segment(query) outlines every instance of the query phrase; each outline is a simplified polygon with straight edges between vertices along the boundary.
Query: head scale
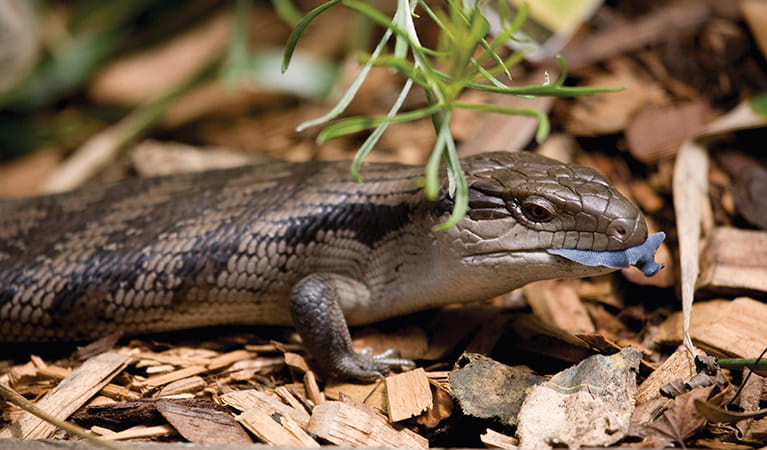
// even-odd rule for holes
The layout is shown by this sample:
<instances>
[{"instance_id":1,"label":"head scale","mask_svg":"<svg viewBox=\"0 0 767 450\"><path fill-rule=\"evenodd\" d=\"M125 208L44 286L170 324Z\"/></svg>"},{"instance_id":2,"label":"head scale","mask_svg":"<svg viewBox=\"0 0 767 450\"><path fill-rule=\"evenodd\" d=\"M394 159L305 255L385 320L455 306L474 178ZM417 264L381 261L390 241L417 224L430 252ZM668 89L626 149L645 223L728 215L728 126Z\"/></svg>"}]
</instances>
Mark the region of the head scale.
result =
<instances>
[{"instance_id":1,"label":"head scale","mask_svg":"<svg viewBox=\"0 0 767 450\"><path fill-rule=\"evenodd\" d=\"M463 164L470 190L469 211L461 226L469 230L476 229L484 239L502 245L497 250L564 248L591 250L620 250L642 244L648 238L644 219L639 209L624 197L603 177L592 169L573 164L566 164L531 153L491 152L464 159Z\"/></svg>"}]
</instances>

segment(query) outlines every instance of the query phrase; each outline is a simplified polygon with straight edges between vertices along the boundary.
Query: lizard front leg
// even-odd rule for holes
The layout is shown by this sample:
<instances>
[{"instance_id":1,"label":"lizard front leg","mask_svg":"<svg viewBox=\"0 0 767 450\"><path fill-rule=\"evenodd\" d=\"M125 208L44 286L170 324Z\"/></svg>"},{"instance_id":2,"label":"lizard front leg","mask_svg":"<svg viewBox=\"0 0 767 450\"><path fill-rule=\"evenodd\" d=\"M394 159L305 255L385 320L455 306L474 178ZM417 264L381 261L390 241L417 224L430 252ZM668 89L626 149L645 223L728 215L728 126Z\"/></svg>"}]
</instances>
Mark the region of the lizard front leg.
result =
<instances>
[{"instance_id":1,"label":"lizard front leg","mask_svg":"<svg viewBox=\"0 0 767 450\"><path fill-rule=\"evenodd\" d=\"M351 303L356 299L370 296L370 292L364 284L345 276L329 273L316 273L303 278L293 287L290 297L290 309L294 325L302 339L305 347L322 366L342 377L366 380L377 378L389 372L391 368L398 366L413 366L413 361L398 358L396 351L389 350L379 355L373 355L370 351L354 352L347 324L340 303Z\"/></svg>"}]
</instances>

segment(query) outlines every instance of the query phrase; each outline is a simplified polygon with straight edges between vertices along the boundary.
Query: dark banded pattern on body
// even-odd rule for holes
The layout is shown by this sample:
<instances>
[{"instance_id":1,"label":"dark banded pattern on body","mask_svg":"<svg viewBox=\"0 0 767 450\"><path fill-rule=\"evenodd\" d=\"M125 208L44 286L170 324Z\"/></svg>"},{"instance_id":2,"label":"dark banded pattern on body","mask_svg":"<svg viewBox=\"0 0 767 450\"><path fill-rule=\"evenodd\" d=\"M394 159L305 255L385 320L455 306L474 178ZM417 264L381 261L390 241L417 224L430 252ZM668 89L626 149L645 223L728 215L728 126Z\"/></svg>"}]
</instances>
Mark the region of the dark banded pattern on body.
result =
<instances>
[{"instance_id":1,"label":"dark banded pattern on body","mask_svg":"<svg viewBox=\"0 0 767 450\"><path fill-rule=\"evenodd\" d=\"M63 194L26 199L0 201L0 340L43 341L53 338L90 339L118 328L134 333L227 323L290 324L286 302L273 299L286 298L293 284L320 265L331 264L334 272L358 276L369 262L364 258L370 251L346 257L347 241L372 249L384 236L406 226L420 203L421 193L413 181L416 170L403 171L401 166L377 165L366 172L369 182L361 185L349 180L348 163L320 163L301 165L279 163L262 166L116 183ZM314 265L306 262L316 257Z\"/></svg>"}]
</instances>

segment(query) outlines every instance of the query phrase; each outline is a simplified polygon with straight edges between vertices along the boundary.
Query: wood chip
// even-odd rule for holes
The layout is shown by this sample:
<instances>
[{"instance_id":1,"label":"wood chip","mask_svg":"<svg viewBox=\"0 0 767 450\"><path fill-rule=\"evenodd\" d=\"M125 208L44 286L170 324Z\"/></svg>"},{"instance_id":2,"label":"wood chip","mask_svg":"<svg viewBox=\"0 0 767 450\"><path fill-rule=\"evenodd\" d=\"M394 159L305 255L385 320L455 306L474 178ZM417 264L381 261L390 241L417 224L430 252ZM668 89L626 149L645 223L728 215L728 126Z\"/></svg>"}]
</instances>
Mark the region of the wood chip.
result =
<instances>
[{"instance_id":1,"label":"wood chip","mask_svg":"<svg viewBox=\"0 0 767 450\"><path fill-rule=\"evenodd\" d=\"M480 437L481 442L488 448L495 448L515 450L518 448L519 440L514 437L500 433L488 428Z\"/></svg>"},{"instance_id":2,"label":"wood chip","mask_svg":"<svg viewBox=\"0 0 767 450\"><path fill-rule=\"evenodd\" d=\"M202 366L192 366L169 373L148 378L141 383L148 386L158 387L181 379L220 369L241 360L250 358L255 355L245 350L237 350L219 356L210 360L207 365Z\"/></svg>"},{"instance_id":3,"label":"wood chip","mask_svg":"<svg viewBox=\"0 0 767 450\"><path fill-rule=\"evenodd\" d=\"M272 374L281 370L285 365L285 358L281 355L279 356L260 356L239 361L236 362L226 369L226 372L231 379L237 381L248 381L253 379L256 374Z\"/></svg>"},{"instance_id":4,"label":"wood chip","mask_svg":"<svg viewBox=\"0 0 767 450\"><path fill-rule=\"evenodd\" d=\"M131 356L109 352L101 354L90 359L73 371L42 399L36 405L55 417L65 420L75 411L96 394L127 366L132 359ZM0 438L37 439L50 438L56 427L31 414L27 413L19 421L8 426L0 432Z\"/></svg>"},{"instance_id":5,"label":"wood chip","mask_svg":"<svg viewBox=\"0 0 767 450\"><path fill-rule=\"evenodd\" d=\"M691 329L693 333L702 326L718 320L731 302L727 300L710 300L697 302L693 305L691 321ZM653 337L653 341L658 344L665 345L678 345L683 340L682 331L682 325L683 317L681 312L677 312L668 317L658 328L657 332Z\"/></svg>"},{"instance_id":6,"label":"wood chip","mask_svg":"<svg viewBox=\"0 0 767 450\"><path fill-rule=\"evenodd\" d=\"M246 350L257 353L273 353L292 352L296 352L300 351L304 349L303 345L297 344L273 343L268 344L250 344L243 346Z\"/></svg>"},{"instance_id":7,"label":"wood chip","mask_svg":"<svg viewBox=\"0 0 767 450\"><path fill-rule=\"evenodd\" d=\"M145 439L169 436L176 434L176 430L170 425L159 425L150 427L144 426L139 426L131 428L118 432L109 434L102 436L104 439L112 441L135 439Z\"/></svg>"},{"instance_id":8,"label":"wood chip","mask_svg":"<svg viewBox=\"0 0 767 450\"><path fill-rule=\"evenodd\" d=\"M756 358L767 346L767 335L765 331L765 318L767 318L767 304L747 297L741 297L732 301L715 322L703 326L693 333L693 337L701 346L705 350L717 357Z\"/></svg>"},{"instance_id":9,"label":"wood chip","mask_svg":"<svg viewBox=\"0 0 767 450\"><path fill-rule=\"evenodd\" d=\"M294 392L289 388L284 385L276 388L275 393L286 403L295 409L299 410L304 409L304 403L300 400L296 396ZM308 400L304 399L305 403Z\"/></svg>"},{"instance_id":10,"label":"wood chip","mask_svg":"<svg viewBox=\"0 0 767 450\"><path fill-rule=\"evenodd\" d=\"M478 331L474 335L471 340L464 349L465 352L470 352L484 354L490 354L495 347L507 328L509 323L512 318L511 314L505 314L499 311L495 316L488 319Z\"/></svg>"},{"instance_id":11,"label":"wood chip","mask_svg":"<svg viewBox=\"0 0 767 450\"><path fill-rule=\"evenodd\" d=\"M117 331L103 337L87 345L79 347L73 356L75 359L82 361L99 354L106 352L111 351L122 336L122 331Z\"/></svg>"},{"instance_id":12,"label":"wood chip","mask_svg":"<svg viewBox=\"0 0 767 450\"><path fill-rule=\"evenodd\" d=\"M767 231L742 230L729 227L720 227L713 230L706 242L706 246L701 263L701 272L697 287L709 292L720 293L727 293L749 291L767 292Z\"/></svg>"},{"instance_id":13,"label":"wood chip","mask_svg":"<svg viewBox=\"0 0 767 450\"><path fill-rule=\"evenodd\" d=\"M206 366L191 366L168 373L165 373L148 378L140 383L148 386L157 387L161 386L186 378L204 373L208 370Z\"/></svg>"},{"instance_id":14,"label":"wood chip","mask_svg":"<svg viewBox=\"0 0 767 450\"><path fill-rule=\"evenodd\" d=\"M304 383L307 395L310 401L311 401L316 405L318 405L324 401L324 395L320 389L317 383L316 377L313 371L307 371L304 376Z\"/></svg>"},{"instance_id":15,"label":"wood chip","mask_svg":"<svg viewBox=\"0 0 767 450\"><path fill-rule=\"evenodd\" d=\"M246 432L242 429L231 415L225 408L212 403L193 406L166 400L161 400L156 403L157 410L178 432L182 437L191 442L202 444L222 444L226 443L237 444L248 444L253 442Z\"/></svg>"},{"instance_id":16,"label":"wood chip","mask_svg":"<svg viewBox=\"0 0 767 450\"><path fill-rule=\"evenodd\" d=\"M167 384L159 391L158 396L163 397L172 396L184 393L194 393L202 391L207 385L207 384L203 378L198 376L195 376L186 378Z\"/></svg>"},{"instance_id":17,"label":"wood chip","mask_svg":"<svg viewBox=\"0 0 767 450\"><path fill-rule=\"evenodd\" d=\"M347 446L384 446L414 448L428 448L428 440L412 431L406 428L400 429L394 428L385 417L364 406L354 406L344 402L328 401L315 407L308 427L308 431L336 445Z\"/></svg>"},{"instance_id":18,"label":"wood chip","mask_svg":"<svg viewBox=\"0 0 767 450\"><path fill-rule=\"evenodd\" d=\"M386 387L388 410L389 417L391 422L398 422L419 415L429 408L433 407L432 395L428 379L425 372L421 367L414 370L386 377L385 381Z\"/></svg>"},{"instance_id":19,"label":"wood chip","mask_svg":"<svg viewBox=\"0 0 767 450\"><path fill-rule=\"evenodd\" d=\"M586 309L578 296L578 280L546 280L528 284L524 289L528 302L536 316L549 323L563 330L573 333L592 333L596 331Z\"/></svg>"},{"instance_id":20,"label":"wood chip","mask_svg":"<svg viewBox=\"0 0 767 450\"><path fill-rule=\"evenodd\" d=\"M636 400L637 406L652 399L660 397L660 387L674 380L679 379L688 380L695 372L695 366L689 354L685 352L674 352L654 371L638 386L637 391Z\"/></svg>"},{"instance_id":21,"label":"wood chip","mask_svg":"<svg viewBox=\"0 0 767 450\"><path fill-rule=\"evenodd\" d=\"M767 315L767 304L747 297L740 297L732 301L718 300L696 303L692 311L692 337L704 350L717 356L748 358L756 358L767 345L767 336L764 332L764 319ZM655 339L660 343L677 343L681 340L680 331L681 317L677 314L672 316L662 324Z\"/></svg>"},{"instance_id":22,"label":"wood chip","mask_svg":"<svg viewBox=\"0 0 767 450\"><path fill-rule=\"evenodd\" d=\"M185 32L158 46L115 61L101 69L91 84L89 95L101 102L131 104L142 104L168 91L216 57L227 45L232 26L229 14L223 12L207 17L204 23Z\"/></svg>"},{"instance_id":23,"label":"wood chip","mask_svg":"<svg viewBox=\"0 0 767 450\"><path fill-rule=\"evenodd\" d=\"M673 404L673 399L659 396L650 399L636 406L631 417L631 424L638 428L650 424L654 421L666 410Z\"/></svg>"},{"instance_id":24,"label":"wood chip","mask_svg":"<svg viewBox=\"0 0 767 450\"><path fill-rule=\"evenodd\" d=\"M311 371L304 357L296 353L290 352L286 352L284 355L285 364L290 367L296 369L302 373L305 373Z\"/></svg>"},{"instance_id":25,"label":"wood chip","mask_svg":"<svg viewBox=\"0 0 767 450\"><path fill-rule=\"evenodd\" d=\"M11 162L3 162L0 166L0 196L5 197L16 197L39 194L41 182L58 169L63 153L60 149L45 149L35 152L23 158L16 159Z\"/></svg>"},{"instance_id":26,"label":"wood chip","mask_svg":"<svg viewBox=\"0 0 767 450\"><path fill-rule=\"evenodd\" d=\"M141 368L141 364L148 364L149 361L176 366L184 367L200 365L205 365L213 358L219 355L216 351L209 354L206 352L186 352L187 348L178 348L171 352L156 353L144 352L140 352L135 356L141 360L136 366ZM184 357L179 355L184 353ZM187 353L194 353L190 355Z\"/></svg>"},{"instance_id":27,"label":"wood chip","mask_svg":"<svg viewBox=\"0 0 767 450\"><path fill-rule=\"evenodd\" d=\"M576 135L589 136L623 132L635 114L649 105L660 105L668 103L667 95L654 83L641 78L637 74L640 70L634 63L624 58L617 58L609 64L610 73L592 76L586 80L586 84L596 86L625 86L625 90L618 93L606 93L576 98L566 120L565 126L568 131Z\"/></svg>"},{"instance_id":28,"label":"wood chip","mask_svg":"<svg viewBox=\"0 0 767 450\"><path fill-rule=\"evenodd\" d=\"M101 394L116 400L133 399L141 398L141 395L122 386L110 383L104 386L100 393ZM73 372L71 370L52 365L48 365L37 370L37 374L59 380L63 379Z\"/></svg>"},{"instance_id":29,"label":"wood chip","mask_svg":"<svg viewBox=\"0 0 767 450\"><path fill-rule=\"evenodd\" d=\"M264 410L256 408L251 409L236 417L236 420L243 425L261 440L266 443L272 445L279 445L305 447L319 447L319 444L310 436L288 415L275 414L271 414Z\"/></svg>"},{"instance_id":30,"label":"wood chip","mask_svg":"<svg viewBox=\"0 0 767 450\"><path fill-rule=\"evenodd\" d=\"M330 379L326 385L324 392L327 398L333 400L339 400L343 397L350 398L375 410L384 414L388 414L388 408L384 384L379 382L371 383L354 383Z\"/></svg>"},{"instance_id":31,"label":"wood chip","mask_svg":"<svg viewBox=\"0 0 767 450\"><path fill-rule=\"evenodd\" d=\"M304 427L308 424L310 417L304 408L294 407L284 403L274 395L252 389L236 391L222 395L221 399L223 403L240 411L245 412L255 409L261 410L271 414L277 413L281 415L289 415L295 422Z\"/></svg>"},{"instance_id":32,"label":"wood chip","mask_svg":"<svg viewBox=\"0 0 767 450\"><path fill-rule=\"evenodd\" d=\"M710 116L710 112L706 104L702 99L675 105L662 107L649 107L642 110L632 118L625 131L629 150L634 157L646 164L654 164L661 158L673 155L678 151L680 145L686 138L698 134L704 127Z\"/></svg>"},{"instance_id":33,"label":"wood chip","mask_svg":"<svg viewBox=\"0 0 767 450\"><path fill-rule=\"evenodd\" d=\"M743 15L752 32L753 36L759 47L762 53L763 57L767 58L767 4L762 0L741 0L739 3L742 9Z\"/></svg>"},{"instance_id":34,"label":"wood chip","mask_svg":"<svg viewBox=\"0 0 767 450\"><path fill-rule=\"evenodd\" d=\"M134 401L114 403L103 405L94 405L81 409L71 417L78 424L85 427L101 426L116 430L122 430L130 427L139 426L151 426L163 424L165 421L157 410L156 405L157 401L153 399L144 399ZM180 400L180 402L189 402L195 400Z\"/></svg>"}]
</instances>

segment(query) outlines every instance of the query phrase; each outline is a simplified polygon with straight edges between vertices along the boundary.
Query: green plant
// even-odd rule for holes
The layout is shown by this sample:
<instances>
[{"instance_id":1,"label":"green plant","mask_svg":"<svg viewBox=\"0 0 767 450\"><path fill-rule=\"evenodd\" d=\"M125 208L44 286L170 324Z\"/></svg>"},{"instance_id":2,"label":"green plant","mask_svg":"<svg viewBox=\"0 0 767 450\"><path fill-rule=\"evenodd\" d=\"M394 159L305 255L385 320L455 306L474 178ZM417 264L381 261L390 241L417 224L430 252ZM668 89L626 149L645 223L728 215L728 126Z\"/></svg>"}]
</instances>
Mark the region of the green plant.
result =
<instances>
[{"instance_id":1,"label":"green plant","mask_svg":"<svg viewBox=\"0 0 767 450\"><path fill-rule=\"evenodd\" d=\"M318 135L319 142L368 129L374 129L359 149L352 165L352 177L361 183L359 171L363 160L375 145L389 124L414 120L431 116L437 138L425 170L424 185L427 198L436 199L440 188L439 174L441 162L445 162L449 183L448 191L454 200L454 208L448 220L436 226L436 230L444 230L458 223L464 216L468 206L468 187L461 168L450 126L454 109L474 109L488 112L532 116L538 120L537 141L543 141L549 133L549 121L545 114L532 109L519 109L486 104L470 104L459 102L459 97L467 88L518 96L575 96L618 90L614 88L579 88L563 86L566 76L565 60L559 58L561 73L555 81L531 86L509 87L495 77L503 73L510 79L508 68L520 62L524 55L516 51L504 60L496 53L519 29L527 17L527 7L522 7L512 18L501 7L502 30L493 37L489 37L490 26L476 1L446 0L446 10L432 9L425 0L398 0L395 14L390 18L362 0L330 0L309 12L298 21L286 45L282 69L287 69L299 38L307 26L319 15L340 3L386 29L383 36L369 56L356 79L336 105L324 116L299 124L299 129L327 123L340 115L349 104L373 66L384 66L402 74L406 79L400 94L387 115L380 117L363 116L346 118L330 123ZM416 9L423 12L441 30L436 50L421 45L413 20ZM428 106L411 111L400 112L403 102L414 85L425 90ZM395 41L393 53L384 53L393 36Z\"/></svg>"}]
</instances>

